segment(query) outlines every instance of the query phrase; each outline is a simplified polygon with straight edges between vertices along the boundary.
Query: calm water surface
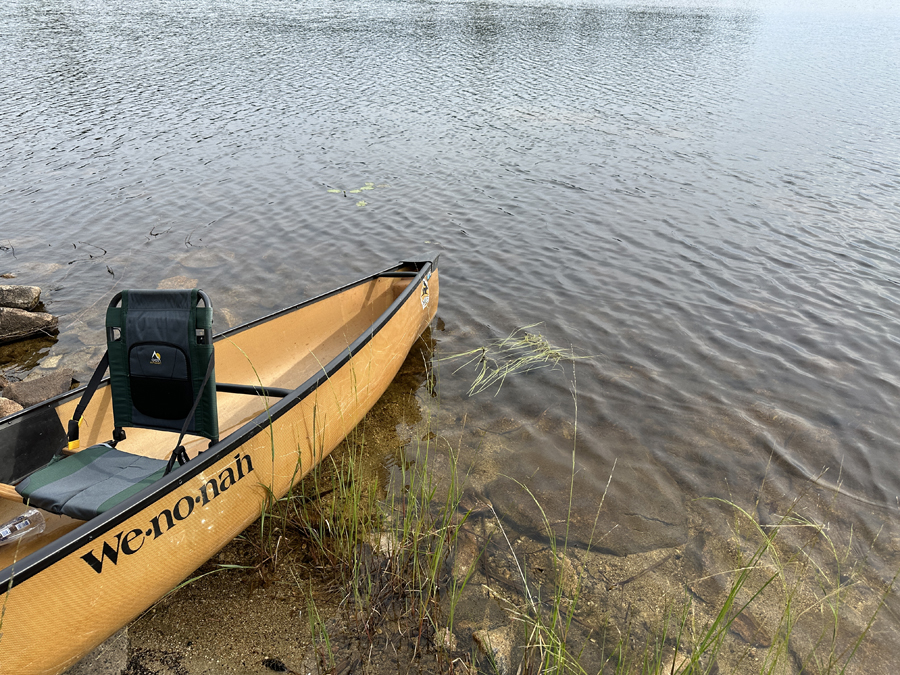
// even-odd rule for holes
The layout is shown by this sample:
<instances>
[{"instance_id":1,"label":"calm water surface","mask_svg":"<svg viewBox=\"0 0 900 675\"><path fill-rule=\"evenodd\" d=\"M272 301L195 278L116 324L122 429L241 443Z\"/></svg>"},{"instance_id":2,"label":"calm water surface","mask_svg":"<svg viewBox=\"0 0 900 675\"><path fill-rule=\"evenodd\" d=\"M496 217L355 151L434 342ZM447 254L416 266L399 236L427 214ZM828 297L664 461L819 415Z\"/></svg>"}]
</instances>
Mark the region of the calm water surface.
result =
<instances>
[{"instance_id":1,"label":"calm water surface","mask_svg":"<svg viewBox=\"0 0 900 675\"><path fill-rule=\"evenodd\" d=\"M61 335L41 365L82 365L97 354L103 307L116 288L155 286L172 277L194 279L213 297L223 327L306 297L398 260L437 250L443 257L438 356L469 350L533 322L552 343L595 358L560 369L511 378L499 393L464 399L472 373L441 366L442 406L482 430L508 473L527 478L548 499L567 484L577 389L579 503L594 508L616 461L609 505L612 520L636 513L661 521L698 495L752 500L764 477L787 498L820 485L838 493L838 509L864 539L882 531L878 559L894 570L900 565L900 401L900 20L888 2L779 11L776 3L714 4L550 2L217 2L48 0L5 3L0 15L0 269L44 288L48 309L61 316ZM665 531L642 537L637 525L613 548L661 546ZM487 491L502 506L503 490Z\"/></svg>"}]
</instances>

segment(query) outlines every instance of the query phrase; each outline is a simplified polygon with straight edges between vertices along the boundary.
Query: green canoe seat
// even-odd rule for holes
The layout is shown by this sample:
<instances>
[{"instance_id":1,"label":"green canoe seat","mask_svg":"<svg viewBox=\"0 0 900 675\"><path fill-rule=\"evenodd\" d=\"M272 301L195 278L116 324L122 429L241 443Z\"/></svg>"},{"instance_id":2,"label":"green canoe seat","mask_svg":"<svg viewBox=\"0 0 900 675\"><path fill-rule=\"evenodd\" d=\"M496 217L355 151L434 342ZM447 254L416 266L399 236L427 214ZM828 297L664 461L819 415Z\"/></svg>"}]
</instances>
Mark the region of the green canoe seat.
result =
<instances>
[{"instance_id":1,"label":"green canoe seat","mask_svg":"<svg viewBox=\"0 0 900 675\"><path fill-rule=\"evenodd\" d=\"M218 427L212 334L212 307L208 296L198 289L188 290L133 290L120 292L111 301L106 314L107 351L91 378L68 426L68 450L75 453L64 457L61 450L49 464L22 480L15 488L25 502L58 514L88 521L165 476L174 466L189 461L182 440L186 434L207 437L212 444L218 441ZM111 441L79 451L79 424L108 367L115 427ZM114 447L125 438L124 427L143 428L180 433L168 461L124 452Z\"/></svg>"},{"instance_id":2,"label":"green canoe seat","mask_svg":"<svg viewBox=\"0 0 900 675\"><path fill-rule=\"evenodd\" d=\"M107 444L99 444L85 449L60 461L55 462L26 478L16 486L17 491L29 504L56 514L62 514L82 520L88 520L112 507L163 477L168 461L140 456L118 450Z\"/></svg>"}]
</instances>

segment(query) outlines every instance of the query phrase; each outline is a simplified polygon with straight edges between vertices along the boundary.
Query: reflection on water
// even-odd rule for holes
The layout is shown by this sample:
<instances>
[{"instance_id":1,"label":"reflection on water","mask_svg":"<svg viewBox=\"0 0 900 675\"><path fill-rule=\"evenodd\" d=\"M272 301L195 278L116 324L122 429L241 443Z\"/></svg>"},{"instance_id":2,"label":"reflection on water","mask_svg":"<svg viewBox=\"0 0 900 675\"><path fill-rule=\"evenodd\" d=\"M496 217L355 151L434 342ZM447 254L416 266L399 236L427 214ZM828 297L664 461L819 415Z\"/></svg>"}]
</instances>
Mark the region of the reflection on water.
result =
<instances>
[{"instance_id":1,"label":"reflection on water","mask_svg":"<svg viewBox=\"0 0 900 675\"><path fill-rule=\"evenodd\" d=\"M44 288L48 309L62 317L60 338L49 353L79 366L100 341L104 302L119 288L149 286L177 277L195 279L214 297L222 327L312 295L391 261L438 249L444 255L439 351L464 352L538 320L550 342L596 358L565 371L542 371L508 380L498 395L465 401L466 373L441 372L442 403L451 417L464 416L496 455L488 470L526 480L551 501L567 483L575 435L562 431L574 422L573 383L577 381L577 455L580 504L590 514L616 461L607 517L622 524L610 549L625 553L672 545L684 536L688 500L711 495L754 502L764 478L770 504L818 485L837 502L836 512L870 541L883 526L878 556L897 566L900 429L900 326L897 309L900 218L897 214L900 23L886 4L785 13L762 2L692 6L576 3L419 2L317 3L242 0L235 2L13 2L0 11L0 236L16 248L0 251L0 270ZM498 506L511 500L497 475L489 493Z\"/></svg>"}]
</instances>

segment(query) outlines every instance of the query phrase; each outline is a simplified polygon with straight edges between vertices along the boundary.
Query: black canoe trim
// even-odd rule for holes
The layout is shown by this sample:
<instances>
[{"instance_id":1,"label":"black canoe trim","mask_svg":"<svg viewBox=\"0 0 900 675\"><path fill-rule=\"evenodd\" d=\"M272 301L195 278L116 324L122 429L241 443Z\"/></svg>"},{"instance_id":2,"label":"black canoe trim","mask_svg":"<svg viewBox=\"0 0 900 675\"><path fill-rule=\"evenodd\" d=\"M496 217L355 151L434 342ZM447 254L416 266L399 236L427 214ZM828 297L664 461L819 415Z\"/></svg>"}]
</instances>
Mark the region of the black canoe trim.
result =
<instances>
[{"instance_id":1,"label":"black canoe trim","mask_svg":"<svg viewBox=\"0 0 900 675\"><path fill-rule=\"evenodd\" d=\"M215 387L217 392L264 396L268 396L278 398L282 398L290 395L294 391L287 389L254 385L245 385L216 382Z\"/></svg>"},{"instance_id":2,"label":"black canoe trim","mask_svg":"<svg viewBox=\"0 0 900 675\"><path fill-rule=\"evenodd\" d=\"M85 545L101 537L142 509L180 487L192 478L220 460L264 430L330 378L379 332L406 303L422 281L437 268L438 254L430 260L407 262L364 278L222 333L215 340L250 328L388 274L413 266L418 272L408 285L383 314L347 348L318 373L238 430L212 446L198 457L170 473L167 477L12 565L0 571L0 594L8 592L15 584L22 583ZM82 387L48 400L43 405L58 405L66 399L81 394ZM17 417L31 408L10 417Z\"/></svg>"}]
</instances>

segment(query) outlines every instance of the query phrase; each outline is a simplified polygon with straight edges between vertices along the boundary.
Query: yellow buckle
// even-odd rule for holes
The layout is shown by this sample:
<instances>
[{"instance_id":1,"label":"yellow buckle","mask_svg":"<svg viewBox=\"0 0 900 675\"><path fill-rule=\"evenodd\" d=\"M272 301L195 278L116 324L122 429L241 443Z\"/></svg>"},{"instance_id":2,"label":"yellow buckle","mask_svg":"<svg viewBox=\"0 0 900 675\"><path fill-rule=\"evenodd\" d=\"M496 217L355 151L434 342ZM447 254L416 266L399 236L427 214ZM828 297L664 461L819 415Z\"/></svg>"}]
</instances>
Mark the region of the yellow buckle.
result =
<instances>
[{"instance_id":1,"label":"yellow buckle","mask_svg":"<svg viewBox=\"0 0 900 675\"><path fill-rule=\"evenodd\" d=\"M68 442L68 448L71 452L71 450L76 450L80 447L80 443L79 439L77 439ZM77 423L79 428L82 424L84 420L83 414L79 419Z\"/></svg>"}]
</instances>

